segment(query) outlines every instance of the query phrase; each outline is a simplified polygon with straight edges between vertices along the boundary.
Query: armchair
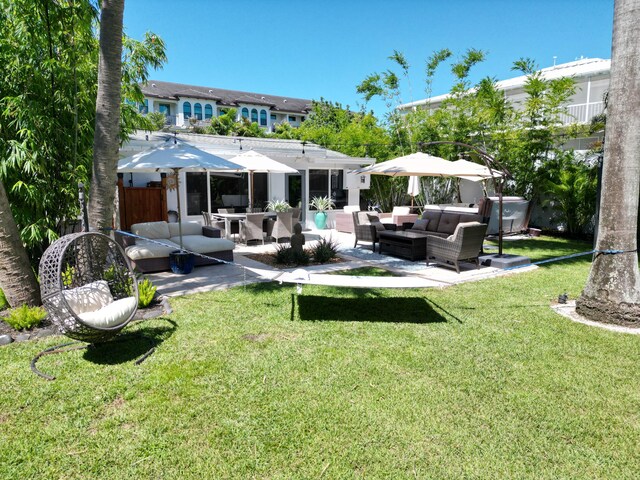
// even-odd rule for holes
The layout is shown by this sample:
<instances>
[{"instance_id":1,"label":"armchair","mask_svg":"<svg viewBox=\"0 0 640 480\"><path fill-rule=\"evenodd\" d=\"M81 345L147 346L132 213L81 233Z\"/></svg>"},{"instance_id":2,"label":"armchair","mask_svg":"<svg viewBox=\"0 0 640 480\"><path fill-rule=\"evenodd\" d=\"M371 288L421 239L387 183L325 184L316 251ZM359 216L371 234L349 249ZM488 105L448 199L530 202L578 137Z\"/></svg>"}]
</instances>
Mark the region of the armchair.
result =
<instances>
[{"instance_id":1,"label":"armchair","mask_svg":"<svg viewBox=\"0 0 640 480\"><path fill-rule=\"evenodd\" d=\"M442 238L434 236L428 236L427 245L427 262L432 261L447 266L454 266L457 272L460 273L459 265L459 261L465 260L470 261L475 261L477 269L479 265L478 257L481 252L484 238L487 228L487 224L475 222L458 223L453 234L447 238Z\"/></svg>"},{"instance_id":2,"label":"armchair","mask_svg":"<svg viewBox=\"0 0 640 480\"><path fill-rule=\"evenodd\" d=\"M355 239L354 247L356 247L359 241L372 242L372 249L375 253L375 246L378 241L378 232L386 230L386 227L380 221L377 215L373 215L369 212L364 211L352 212L353 219Z\"/></svg>"}]
</instances>

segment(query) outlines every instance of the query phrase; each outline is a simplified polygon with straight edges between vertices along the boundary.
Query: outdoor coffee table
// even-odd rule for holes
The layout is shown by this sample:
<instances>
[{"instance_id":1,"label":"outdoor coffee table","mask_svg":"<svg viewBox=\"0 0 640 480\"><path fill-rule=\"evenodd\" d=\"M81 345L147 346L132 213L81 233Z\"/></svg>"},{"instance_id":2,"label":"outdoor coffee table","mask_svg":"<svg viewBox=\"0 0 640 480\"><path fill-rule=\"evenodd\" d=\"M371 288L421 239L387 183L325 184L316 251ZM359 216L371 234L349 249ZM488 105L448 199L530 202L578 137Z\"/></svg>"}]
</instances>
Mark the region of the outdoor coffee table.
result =
<instances>
[{"instance_id":1,"label":"outdoor coffee table","mask_svg":"<svg viewBox=\"0 0 640 480\"><path fill-rule=\"evenodd\" d=\"M378 233L380 249L380 253L387 252L392 255L407 258L413 261L426 259L426 249L427 235L414 232L404 231L383 231Z\"/></svg>"}]
</instances>

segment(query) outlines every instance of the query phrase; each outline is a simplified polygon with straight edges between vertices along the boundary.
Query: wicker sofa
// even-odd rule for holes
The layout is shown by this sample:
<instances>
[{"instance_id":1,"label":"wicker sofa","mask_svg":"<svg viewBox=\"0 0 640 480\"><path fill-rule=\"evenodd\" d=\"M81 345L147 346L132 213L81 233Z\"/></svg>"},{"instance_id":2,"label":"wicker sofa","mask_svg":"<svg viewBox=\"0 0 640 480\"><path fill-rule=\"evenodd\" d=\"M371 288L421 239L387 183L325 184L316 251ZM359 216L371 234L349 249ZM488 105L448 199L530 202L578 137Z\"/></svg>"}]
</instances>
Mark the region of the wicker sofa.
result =
<instances>
[{"instance_id":1,"label":"wicker sofa","mask_svg":"<svg viewBox=\"0 0 640 480\"><path fill-rule=\"evenodd\" d=\"M123 247L127 256L135 268L143 273L170 270L169 253L180 249L179 224L161 221L134 224L130 227L133 234L145 238L141 239L117 233L115 238ZM234 242L222 238L220 229L204 226L197 222L182 222L182 242L184 249L215 258L211 259L195 256L195 266L217 264L217 259L228 261L233 261Z\"/></svg>"},{"instance_id":2,"label":"wicker sofa","mask_svg":"<svg viewBox=\"0 0 640 480\"><path fill-rule=\"evenodd\" d=\"M474 222L484 222L483 216L478 213L477 209L469 208L463 208L430 206L426 206L422 214L421 220L427 220L426 224L417 220L414 222L413 226L405 230L423 233L433 236L445 238L453 234L456 228L459 223Z\"/></svg>"}]
</instances>

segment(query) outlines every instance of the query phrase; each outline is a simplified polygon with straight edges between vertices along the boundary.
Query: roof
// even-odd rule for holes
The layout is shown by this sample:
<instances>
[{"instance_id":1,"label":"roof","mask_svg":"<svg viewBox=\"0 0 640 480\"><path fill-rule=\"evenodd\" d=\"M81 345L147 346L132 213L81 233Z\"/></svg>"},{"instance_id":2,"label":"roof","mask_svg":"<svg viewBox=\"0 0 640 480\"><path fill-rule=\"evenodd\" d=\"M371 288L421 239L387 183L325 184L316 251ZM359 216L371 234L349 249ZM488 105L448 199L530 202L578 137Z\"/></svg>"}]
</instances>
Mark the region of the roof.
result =
<instances>
[{"instance_id":1,"label":"roof","mask_svg":"<svg viewBox=\"0 0 640 480\"><path fill-rule=\"evenodd\" d=\"M146 85L141 86L142 91L146 96L177 101L182 97L194 98L212 101L221 105L236 107L240 104L251 104L269 106L272 110L296 113L308 113L312 104L312 100L255 93L221 89L217 88L191 85L153 80L149 80Z\"/></svg>"},{"instance_id":2,"label":"roof","mask_svg":"<svg viewBox=\"0 0 640 480\"><path fill-rule=\"evenodd\" d=\"M303 143L299 140L293 140L266 138L222 136L218 135L191 134L181 133L176 137L198 148L228 160L245 151L254 150L292 167L297 168L306 163L311 164L333 165L337 168L343 168L347 165L356 166L373 163L376 159L354 157L307 142ZM153 132L146 141L147 132L140 131L130 136L129 140L120 149L120 156L127 156L143 150L163 144L169 138L173 138L173 135L160 132Z\"/></svg>"},{"instance_id":3,"label":"roof","mask_svg":"<svg viewBox=\"0 0 640 480\"><path fill-rule=\"evenodd\" d=\"M551 80L566 77L570 77L576 79L609 73L611 66L611 59L588 58L578 60L549 67L540 70L544 79ZM500 90L507 91L520 88L525 84L527 77L526 75L519 76L497 82L496 87ZM449 94L445 94L400 105L397 108L401 110L429 103L438 103L451 96Z\"/></svg>"}]
</instances>

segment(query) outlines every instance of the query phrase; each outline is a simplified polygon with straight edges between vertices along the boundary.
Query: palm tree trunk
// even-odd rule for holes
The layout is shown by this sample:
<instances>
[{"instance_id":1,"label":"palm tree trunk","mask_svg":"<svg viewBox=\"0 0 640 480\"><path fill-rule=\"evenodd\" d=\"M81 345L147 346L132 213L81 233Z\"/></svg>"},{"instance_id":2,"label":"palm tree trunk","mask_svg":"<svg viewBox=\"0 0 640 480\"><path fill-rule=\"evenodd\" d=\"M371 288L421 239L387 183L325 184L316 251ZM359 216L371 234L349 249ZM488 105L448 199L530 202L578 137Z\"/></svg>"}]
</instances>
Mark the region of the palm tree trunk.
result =
<instances>
[{"instance_id":1,"label":"palm tree trunk","mask_svg":"<svg viewBox=\"0 0 640 480\"><path fill-rule=\"evenodd\" d=\"M640 273L638 267L637 242L637 230L640 175L640 83L640 0L616 0L614 6L611 78L606 129L601 200L596 251L615 250L625 252L617 254L596 254L586 285L576 305L576 310L582 315L595 321L628 325L640 325Z\"/></svg>"},{"instance_id":2,"label":"palm tree trunk","mask_svg":"<svg viewBox=\"0 0 640 480\"><path fill-rule=\"evenodd\" d=\"M102 0L101 5L98 77L98 90L97 94L93 160L93 173L91 182L89 204L89 220L92 228L107 228L112 226L117 178L117 167L119 143L122 64L122 40L124 0Z\"/></svg>"},{"instance_id":3,"label":"palm tree trunk","mask_svg":"<svg viewBox=\"0 0 640 480\"><path fill-rule=\"evenodd\" d=\"M40 291L26 251L21 241L19 232L12 213L4 184L0 180L0 260L0 285L11 307L17 307L24 304L32 306L40 305Z\"/></svg>"}]
</instances>

